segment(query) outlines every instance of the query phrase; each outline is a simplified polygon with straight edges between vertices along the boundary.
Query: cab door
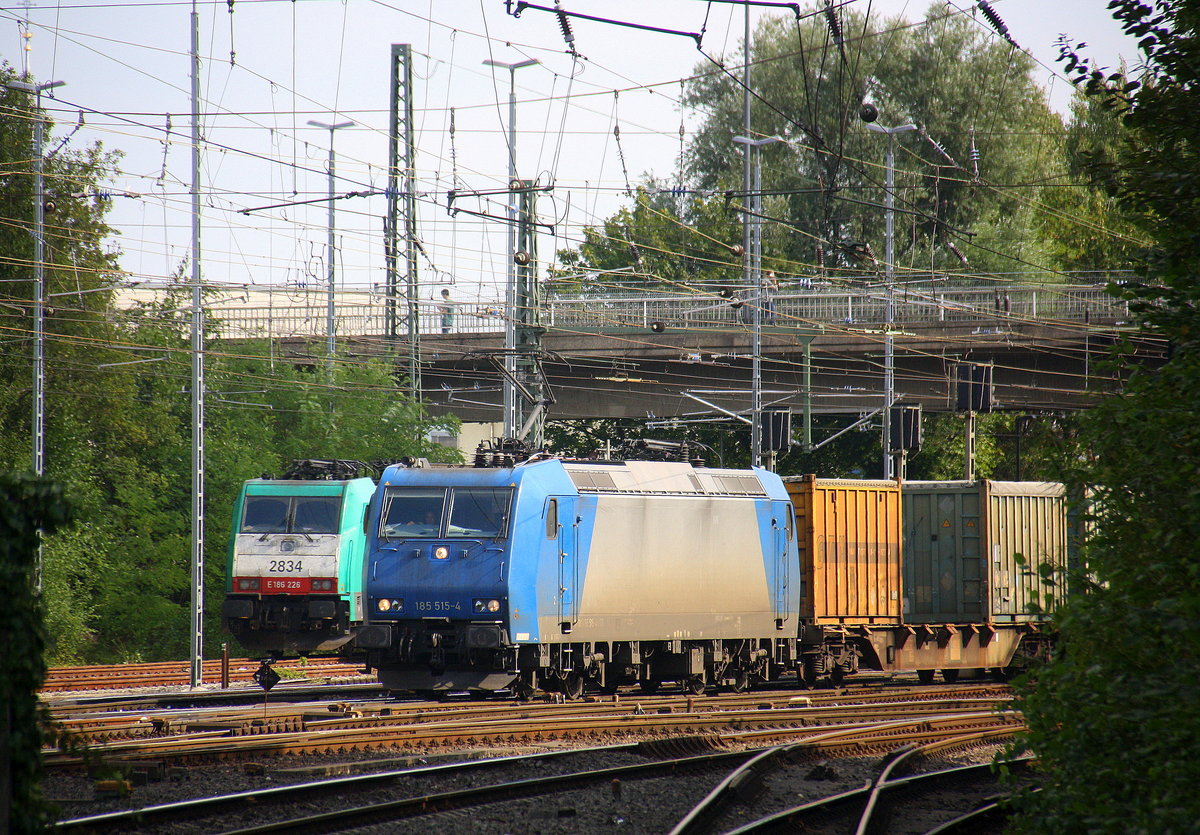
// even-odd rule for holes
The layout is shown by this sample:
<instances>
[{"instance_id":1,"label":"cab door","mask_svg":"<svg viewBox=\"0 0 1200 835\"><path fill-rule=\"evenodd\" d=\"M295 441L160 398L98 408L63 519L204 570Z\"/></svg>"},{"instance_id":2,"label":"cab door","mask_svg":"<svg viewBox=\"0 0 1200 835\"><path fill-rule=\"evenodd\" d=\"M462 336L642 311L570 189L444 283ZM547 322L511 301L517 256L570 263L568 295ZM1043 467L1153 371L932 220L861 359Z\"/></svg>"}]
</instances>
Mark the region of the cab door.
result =
<instances>
[{"instance_id":1,"label":"cab door","mask_svg":"<svg viewBox=\"0 0 1200 835\"><path fill-rule=\"evenodd\" d=\"M794 518L792 506L789 502L771 501L771 538L772 548L771 559L774 576L772 584L776 622L780 626L790 618L789 593L791 567L790 546L794 536Z\"/></svg>"},{"instance_id":2,"label":"cab door","mask_svg":"<svg viewBox=\"0 0 1200 835\"><path fill-rule=\"evenodd\" d=\"M547 538L552 538L555 543L558 573L558 620L562 634L569 634L578 620L578 557L579 527L575 511L575 498L567 496L551 497L547 503L546 525Z\"/></svg>"}]
</instances>

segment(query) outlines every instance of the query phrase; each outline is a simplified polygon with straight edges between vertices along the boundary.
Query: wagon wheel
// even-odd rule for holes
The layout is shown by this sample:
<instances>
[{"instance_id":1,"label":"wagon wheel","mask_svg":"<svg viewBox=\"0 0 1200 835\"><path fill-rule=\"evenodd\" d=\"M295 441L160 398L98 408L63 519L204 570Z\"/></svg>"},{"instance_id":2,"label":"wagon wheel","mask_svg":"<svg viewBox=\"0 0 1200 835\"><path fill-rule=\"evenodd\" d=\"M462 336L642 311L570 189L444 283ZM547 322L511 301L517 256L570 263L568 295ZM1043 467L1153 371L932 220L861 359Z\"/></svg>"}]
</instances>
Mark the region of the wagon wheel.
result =
<instances>
[{"instance_id":1,"label":"wagon wheel","mask_svg":"<svg viewBox=\"0 0 1200 835\"><path fill-rule=\"evenodd\" d=\"M643 679L638 682L641 690L641 691L650 694L656 693L659 689L661 685L661 680L655 679Z\"/></svg>"},{"instance_id":2,"label":"wagon wheel","mask_svg":"<svg viewBox=\"0 0 1200 835\"><path fill-rule=\"evenodd\" d=\"M814 659L810 658L805 658L797 672L800 684L806 689L812 689L816 684L818 676L816 663Z\"/></svg>"},{"instance_id":3,"label":"wagon wheel","mask_svg":"<svg viewBox=\"0 0 1200 835\"><path fill-rule=\"evenodd\" d=\"M579 672L572 672L567 674L562 680L560 687L564 698L568 700L576 700L582 696L584 689L584 678Z\"/></svg>"},{"instance_id":4,"label":"wagon wheel","mask_svg":"<svg viewBox=\"0 0 1200 835\"><path fill-rule=\"evenodd\" d=\"M843 667L836 665L829 670L829 680L832 686L837 687L841 686L844 682L845 678L845 671Z\"/></svg>"},{"instance_id":5,"label":"wagon wheel","mask_svg":"<svg viewBox=\"0 0 1200 835\"><path fill-rule=\"evenodd\" d=\"M944 682L948 684L953 684L959 679L960 669L943 669L941 672Z\"/></svg>"},{"instance_id":6,"label":"wagon wheel","mask_svg":"<svg viewBox=\"0 0 1200 835\"><path fill-rule=\"evenodd\" d=\"M917 675L918 679L921 684L926 685L933 683L935 671L932 669L917 669Z\"/></svg>"},{"instance_id":7,"label":"wagon wheel","mask_svg":"<svg viewBox=\"0 0 1200 835\"><path fill-rule=\"evenodd\" d=\"M608 675L607 670L604 678L604 682L600 687L600 691L608 696L618 692L621 683L621 679L617 674Z\"/></svg>"},{"instance_id":8,"label":"wagon wheel","mask_svg":"<svg viewBox=\"0 0 1200 835\"><path fill-rule=\"evenodd\" d=\"M705 683L702 677L695 677L687 680L684 684L684 691L690 695L702 695L705 690Z\"/></svg>"},{"instance_id":9,"label":"wagon wheel","mask_svg":"<svg viewBox=\"0 0 1200 835\"><path fill-rule=\"evenodd\" d=\"M748 671L742 668L740 668L734 671L733 680L730 686L731 691L735 693L742 693L749 689L750 685L750 675Z\"/></svg>"},{"instance_id":10,"label":"wagon wheel","mask_svg":"<svg viewBox=\"0 0 1200 835\"><path fill-rule=\"evenodd\" d=\"M537 689L523 679L519 679L511 685L511 690L515 698L521 701L527 701L534 697Z\"/></svg>"}]
</instances>

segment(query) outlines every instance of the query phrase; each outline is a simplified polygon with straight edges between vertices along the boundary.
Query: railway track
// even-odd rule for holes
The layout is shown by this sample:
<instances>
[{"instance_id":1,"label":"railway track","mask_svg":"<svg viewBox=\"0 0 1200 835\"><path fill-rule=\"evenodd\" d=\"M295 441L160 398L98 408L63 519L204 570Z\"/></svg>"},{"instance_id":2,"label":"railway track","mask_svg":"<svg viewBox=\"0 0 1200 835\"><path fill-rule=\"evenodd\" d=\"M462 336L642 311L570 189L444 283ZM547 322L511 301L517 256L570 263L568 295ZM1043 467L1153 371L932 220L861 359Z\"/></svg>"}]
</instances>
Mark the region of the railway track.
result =
<instances>
[{"instance_id":1,"label":"railway track","mask_svg":"<svg viewBox=\"0 0 1200 835\"><path fill-rule=\"evenodd\" d=\"M259 706L78 714L60 718L62 727L89 746L86 755L46 750L44 760L49 769L80 767L99 758L116 767L125 761L153 759L176 764L222 760L399 748L424 751L483 745L502 746L569 740L573 742L621 741L633 737L722 734L744 745L763 745L798 732L853 723L884 723L901 718L971 716L990 723L1009 696L1002 687L896 688L869 692L798 696L792 691L699 698L682 696L614 697L571 703L468 702L459 704L385 701L266 703Z\"/></svg>"},{"instance_id":2,"label":"railway track","mask_svg":"<svg viewBox=\"0 0 1200 835\"><path fill-rule=\"evenodd\" d=\"M180 686L190 686L190 668L187 662L158 662L51 668L42 687L42 693ZM373 681L375 677L364 674L360 665L342 662L335 658L299 658L276 661L273 667L286 680L310 680L316 678L332 681ZM261 661L252 659L231 659L228 663L228 681L233 682L250 682ZM208 685L222 682L223 659L204 661L202 680Z\"/></svg>"},{"instance_id":3,"label":"railway track","mask_svg":"<svg viewBox=\"0 0 1200 835\"><path fill-rule=\"evenodd\" d=\"M535 816L540 831L572 831L568 821L537 818L549 814L607 816L610 822L646 819L650 807L657 822L652 828L628 827L628 831L667 832L728 774L758 752L786 750L768 759L782 764L779 777L732 780L737 799L752 785L796 781L795 770L826 758L871 758L906 745L929 745L955 739L994 744L1021 728L1020 717L1004 710L1010 691L996 683L915 687L880 682L829 691L773 690L709 695L622 693L570 702L493 700L404 701L386 697L287 701L293 694L281 685L265 703L159 707L158 696L119 697L103 708L69 699L56 706L61 723L90 744L84 754L44 751L53 786L77 785L59 829L77 832L172 832L193 814L199 817L191 832L283 825L282 831L332 831L330 821L280 825L276 819L336 813L339 827L349 820L347 807L394 803L387 811L363 812L363 831L393 831L373 819L404 820L405 832L514 831L511 821ZM278 785L297 779L295 763L321 761L311 774L356 774L345 782L321 780L296 787ZM118 799L96 802L80 796L100 779ZM745 825L745 799L734 801L735 814L713 832ZM178 802L138 808L143 796L175 798ZM655 796L680 797L669 810L658 808ZM85 808L123 810L100 816L79 814ZM378 774L361 773L399 763L406 768ZM476 827L479 814L497 822L494 829ZM226 796L230 784L253 788ZM414 763L437 761L439 766L413 767ZM391 765L369 764L387 756Z\"/></svg>"},{"instance_id":4,"label":"railway track","mask_svg":"<svg viewBox=\"0 0 1200 835\"><path fill-rule=\"evenodd\" d=\"M524 831L531 822L554 826L554 818L580 818L580 825L624 825L636 832L674 832L680 835L728 831L737 818L726 813L732 808L753 811L756 824L798 831L775 811L780 799L765 798L767 781L795 784L795 768L809 769L832 750L820 739L779 746L722 750L720 740L710 739L708 750L679 756L663 756L661 746L629 744L409 769L243 792L189 802L64 821L57 826L62 832L165 832L185 826L192 831L249 833L292 832L394 831L401 821L405 832ZM916 778L898 779L895 763L915 761L911 754L897 759L851 800L838 793L830 809L863 806L874 800L873 787L899 797L899 786L916 786ZM891 748L909 743L907 736L861 728L844 732L869 747ZM939 727L945 732L939 746L979 744L981 737L935 723L922 726L924 735ZM975 781L987 781L983 770L975 768ZM954 786L954 782L944 775L934 782ZM835 827L810 831L849 831ZM911 751L933 751L929 744ZM795 791L779 794L792 801ZM884 819L876 810L875 823Z\"/></svg>"}]
</instances>

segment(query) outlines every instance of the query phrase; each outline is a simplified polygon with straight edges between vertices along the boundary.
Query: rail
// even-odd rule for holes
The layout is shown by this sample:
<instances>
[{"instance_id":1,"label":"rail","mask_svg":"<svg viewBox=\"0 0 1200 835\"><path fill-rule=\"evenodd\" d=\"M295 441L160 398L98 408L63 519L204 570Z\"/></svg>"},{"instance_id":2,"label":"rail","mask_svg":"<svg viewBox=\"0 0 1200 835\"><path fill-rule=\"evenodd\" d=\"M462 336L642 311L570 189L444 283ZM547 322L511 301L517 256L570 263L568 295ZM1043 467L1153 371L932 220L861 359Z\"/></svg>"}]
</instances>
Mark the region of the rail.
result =
<instances>
[{"instance_id":1,"label":"rail","mask_svg":"<svg viewBox=\"0 0 1200 835\"><path fill-rule=\"evenodd\" d=\"M1129 322L1127 304L1110 296L1102 285L1045 285L962 287L901 285L896 288L894 321L897 326L972 324L994 328L1012 322L1065 321L1109 327ZM717 294L647 292L641 295L631 291L623 294L585 293L553 293L543 303L541 323L550 329L571 332L593 332L611 329L728 329L752 325L754 298L745 294L724 298ZM819 289L776 293L763 304L762 325L773 328L810 328L828 324L866 328L878 327L885 323L887 296L883 287ZM222 337L238 339L325 338L327 323L325 301L315 300L268 306L212 306L209 313L220 323ZM436 303L422 303L418 316L421 335L501 333L504 329L503 307L493 303L455 303L452 321L446 322ZM335 325L339 338L386 336L387 310L384 300L373 298L368 301L336 304ZM401 314L397 336L404 339L408 329Z\"/></svg>"}]
</instances>

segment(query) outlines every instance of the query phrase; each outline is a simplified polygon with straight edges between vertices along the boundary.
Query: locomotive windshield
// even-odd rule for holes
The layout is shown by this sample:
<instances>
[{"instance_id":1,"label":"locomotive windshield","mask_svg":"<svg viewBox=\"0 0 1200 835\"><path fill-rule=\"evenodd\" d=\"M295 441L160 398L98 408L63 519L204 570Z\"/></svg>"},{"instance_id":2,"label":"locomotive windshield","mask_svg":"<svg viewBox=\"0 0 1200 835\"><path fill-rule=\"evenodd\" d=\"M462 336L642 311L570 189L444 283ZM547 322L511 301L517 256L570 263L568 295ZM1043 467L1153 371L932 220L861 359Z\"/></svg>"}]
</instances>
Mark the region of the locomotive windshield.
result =
<instances>
[{"instance_id":1,"label":"locomotive windshield","mask_svg":"<svg viewBox=\"0 0 1200 835\"><path fill-rule=\"evenodd\" d=\"M385 495L380 532L384 538L481 537L494 538L504 536L512 490L507 488L391 488Z\"/></svg>"},{"instance_id":2,"label":"locomotive windshield","mask_svg":"<svg viewBox=\"0 0 1200 835\"><path fill-rule=\"evenodd\" d=\"M472 536L492 538L501 537L505 533L511 490L506 488L458 488L451 491L451 507L448 534L452 536Z\"/></svg>"},{"instance_id":3,"label":"locomotive windshield","mask_svg":"<svg viewBox=\"0 0 1200 835\"><path fill-rule=\"evenodd\" d=\"M336 496L246 496L241 533L337 533L341 498Z\"/></svg>"}]
</instances>

